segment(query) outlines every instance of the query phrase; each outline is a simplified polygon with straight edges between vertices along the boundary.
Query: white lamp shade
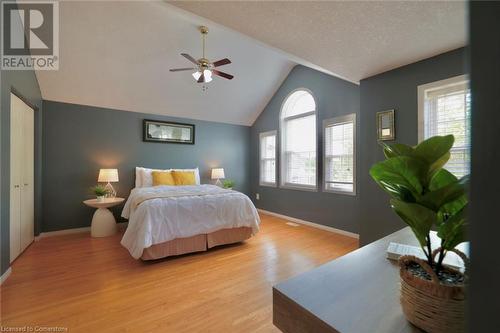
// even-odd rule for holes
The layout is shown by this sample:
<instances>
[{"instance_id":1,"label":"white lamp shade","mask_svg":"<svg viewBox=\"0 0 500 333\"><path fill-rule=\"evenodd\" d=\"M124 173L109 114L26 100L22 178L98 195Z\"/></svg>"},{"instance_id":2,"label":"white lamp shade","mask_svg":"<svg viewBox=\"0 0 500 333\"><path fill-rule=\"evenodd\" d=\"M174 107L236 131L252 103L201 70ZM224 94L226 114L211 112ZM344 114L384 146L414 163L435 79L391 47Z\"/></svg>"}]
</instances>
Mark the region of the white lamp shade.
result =
<instances>
[{"instance_id":1,"label":"white lamp shade","mask_svg":"<svg viewBox=\"0 0 500 333\"><path fill-rule=\"evenodd\" d=\"M212 168L211 179L221 179L225 178L224 169L222 168L214 168L213 170Z\"/></svg>"},{"instance_id":2,"label":"white lamp shade","mask_svg":"<svg viewBox=\"0 0 500 333\"><path fill-rule=\"evenodd\" d=\"M118 171L117 169L100 169L98 178L98 182L119 182Z\"/></svg>"}]
</instances>

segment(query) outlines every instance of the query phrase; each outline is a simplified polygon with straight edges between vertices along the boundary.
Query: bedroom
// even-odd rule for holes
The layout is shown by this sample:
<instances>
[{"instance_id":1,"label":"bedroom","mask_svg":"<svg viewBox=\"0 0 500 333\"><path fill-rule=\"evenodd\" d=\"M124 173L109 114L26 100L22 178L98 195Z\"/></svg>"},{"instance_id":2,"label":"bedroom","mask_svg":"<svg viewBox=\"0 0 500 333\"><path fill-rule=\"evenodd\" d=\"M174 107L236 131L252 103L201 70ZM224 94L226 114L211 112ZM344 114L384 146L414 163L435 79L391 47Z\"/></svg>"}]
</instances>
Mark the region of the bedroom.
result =
<instances>
[{"instance_id":1,"label":"bedroom","mask_svg":"<svg viewBox=\"0 0 500 333\"><path fill-rule=\"evenodd\" d=\"M309 331L330 331L325 327L312 329L310 314L343 332L414 330L403 315L399 302L399 277L385 257L389 278L355 286L356 274L370 265L346 263L348 269L334 269L333 285L345 291L340 300L327 299L341 290L331 290L321 269L352 260L385 237L405 227L370 174L371 167L385 158L378 141L414 145L432 136L451 133L437 130L438 122L425 115L435 96L452 93L462 95L460 119L445 118L442 124L456 120L463 126L453 135L464 138L462 146L453 145L453 172L460 177L472 171L470 223L472 291L467 307L474 333L488 329L498 297L480 287L493 280L495 265L482 265L492 258L491 244L495 233L486 213L494 206L496 179L485 179L495 168L498 113L469 109L498 110L495 88L498 84L498 45L492 42L498 32L498 4L455 2L298 2L42 1L2 1L1 145L1 330L21 328L43 331L224 332L293 331L288 324ZM362 289L377 282L388 284L391 296L384 307L369 307L380 298ZM287 324L279 313L297 305ZM364 307L356 302L358 296L371 300ZM295 303L278 303L282 294ZM306 305L325 296L325 304ZM355 321L358 314L377 319ZM490 309L474 305L489 300ZM29 66L29 59L36 59L36 70Z\"/></svg>"}]
</instances>

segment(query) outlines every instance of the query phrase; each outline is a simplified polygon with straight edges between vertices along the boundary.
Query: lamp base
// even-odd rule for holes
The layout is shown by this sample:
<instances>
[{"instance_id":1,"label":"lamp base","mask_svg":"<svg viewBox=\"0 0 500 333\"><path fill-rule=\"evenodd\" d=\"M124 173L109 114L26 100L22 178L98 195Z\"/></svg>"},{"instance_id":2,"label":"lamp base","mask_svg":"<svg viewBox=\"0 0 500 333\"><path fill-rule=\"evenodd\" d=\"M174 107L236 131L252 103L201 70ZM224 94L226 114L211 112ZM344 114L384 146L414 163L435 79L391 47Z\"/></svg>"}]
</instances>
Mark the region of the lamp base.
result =
<instances>
[{"instance_id":1,"label":"lamp base","mask_svg":"<svg viewBox=\"0 0 500 333\"><path fill-rule=\"evenodd\" d=\"M112 185L108 182L105 187L105 188L107 191L106 197L109 198L115 198L116 196L116 192Z\"/></svg>"},{"instance_id":2,"label":"lamp base","mask_svg":"<svg viewBox=\"0 0 500 333\"><path fill-rule=\"evenodd\" d=\"M215 185L220 187L224 186L223 185L219 178L216 180L216 181Z\"/></svg>"}]
</instances>

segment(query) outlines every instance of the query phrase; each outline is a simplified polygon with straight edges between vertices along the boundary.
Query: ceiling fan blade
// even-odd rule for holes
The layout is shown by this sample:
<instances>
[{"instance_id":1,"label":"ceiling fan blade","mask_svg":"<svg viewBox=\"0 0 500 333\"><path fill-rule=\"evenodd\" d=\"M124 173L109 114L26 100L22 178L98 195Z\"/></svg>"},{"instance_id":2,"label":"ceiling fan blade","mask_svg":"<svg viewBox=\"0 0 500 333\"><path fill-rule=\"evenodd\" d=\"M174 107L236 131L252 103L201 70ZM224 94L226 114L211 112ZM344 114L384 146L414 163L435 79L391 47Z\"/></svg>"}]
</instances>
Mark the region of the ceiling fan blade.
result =
<instances>
[{"instance_id":1,"label":"ceiling fan blade","mask_svg":"<svg viewBox=\"0 0 500 333\"><path fill-rule=\"evenodd\" d=\"M176 69L171 69L168 71L174 72L181 71L194 70L197 68L178 68Z\"/></svg>"},{"instance_id":2,"label":"ceiling fan blade","mask_svg":"<svg viewBox=\"0 0 500 333\"><path fill-rule=\"evenodd\" d=\"M213 75L214 74L230 80L233 79L234 76L217 70L212 70Z\"/></svg>"},{"instance_id":3,"label":"ceiling fan blade","mask_svg":"<svg viewBox=\"0 0 500 333\"><path fill-rule=\"evenodd\" d=\"M232 63L231 62L228 58L223 58L225 59L222 59L213 63L213 66L216 67L228 64Z\"/></svg>"},{"instance_id":4,"label":"ceiling fan blade","mask_svg":"<svg viewBox=\"0 0 500 333\"><path fill-rule=\"evenodd\" d=\"M198 83L202 83L205 82L205 77L203 73L202 73L198 80L197 81Z\"/></svg>"},{"instance_id":5,"label":"ceiling fan blade","mask_svg":"<svg viewBox=\"0 0 500 333\"><path fill-rule=\"evenodd\" d=\"M182 53L180 54L191 62L197 65L198 65L198 61L188 54L186 53Z\"/></svg>"}]
</instances>

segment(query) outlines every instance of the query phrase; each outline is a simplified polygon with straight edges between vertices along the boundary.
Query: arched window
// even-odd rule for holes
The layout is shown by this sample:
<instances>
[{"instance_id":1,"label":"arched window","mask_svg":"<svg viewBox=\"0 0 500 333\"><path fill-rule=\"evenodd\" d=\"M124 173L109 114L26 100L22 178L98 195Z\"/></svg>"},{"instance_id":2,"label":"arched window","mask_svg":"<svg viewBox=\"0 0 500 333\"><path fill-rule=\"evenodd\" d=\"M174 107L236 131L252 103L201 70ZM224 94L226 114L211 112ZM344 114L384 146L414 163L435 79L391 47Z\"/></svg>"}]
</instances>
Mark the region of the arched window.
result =
<instances>
[{"instance_id":1,"label":"arched window","mask_svg":"<svg viewBox=\"0 0 500 333\"><path fill-rule=\"evenodd\" d=\"M285 187L309 189L316 189L317 177L317 157L316 150L317 146L316 123L316 104L314 98L310 92L304 89L299 89L292 92L285 100L282 106L280 119L281 137L281 186Z\"/></svg>"}]
</instances>

